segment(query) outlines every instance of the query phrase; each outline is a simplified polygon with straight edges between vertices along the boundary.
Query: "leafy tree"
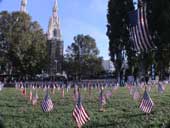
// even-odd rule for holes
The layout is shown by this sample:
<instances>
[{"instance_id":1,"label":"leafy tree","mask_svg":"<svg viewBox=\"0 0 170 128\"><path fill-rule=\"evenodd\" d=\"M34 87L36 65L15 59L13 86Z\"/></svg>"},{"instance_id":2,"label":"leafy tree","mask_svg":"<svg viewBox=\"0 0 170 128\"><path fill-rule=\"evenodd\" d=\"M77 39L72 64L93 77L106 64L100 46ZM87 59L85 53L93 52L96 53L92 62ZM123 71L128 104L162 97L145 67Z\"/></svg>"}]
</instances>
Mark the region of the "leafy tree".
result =
<instances>
[{"instance_id":1,"label":"leafy tree","mask_svg":"<svg viewBox=\"0 0 170 128\"><path fill-rule=\"evenodd\" d=\"M94 76L102 71L102 64L101 66L102 58L97 56L99 55L99 51L97 47L96 48L96 43L94 39L88 35L78 35L74 37L74 42L69 46L68 47L66 51L67 53L65 59L65 69L68 75L73 76L78 78Z\"/></svg>"},{"instance_id":2,"label":"leafy tree","mask_svg":"<svg viewBox=\"0 0 170 128\"><path fill-rule=\"evenodd\" d=\"M147 2L147 15L149 26L150 31L155 43L158 49L150 50L148 52L144 52L136 53L132 50L132 47L131 42L128 41L129 36L128 32L126 28L128 24L128 20L127 15L129 11L134 10L132 0L125 0L121 1L117 0L110 0L108 6L108 16L107 14L108 22L108 29L107 34L109 38L110 42L109 41L110 51L110 56L116 67L117 73L117 75L121 77L122 68L121 67L121 66L123 62L121 51L125 49L127 54L128 60L128 65L129 67L126 73L135 75L139 74L140 76L148 74L150 71L152 63L156 65L156 70L161 79L164 79L165 75L169 72L170 73L170 36L169 37L170 29L170 1L168 0L161 1L159 0L148 0L144 2ZM126 6L123 5L128 5Z\"/></svg>"},{"instance_id":3,"label":"leafy tree","mask_svg":"<svg viewBox=\"0 0 170 128\"><path fill-rule=\"evenodd\" d=\"M155 40L154 40L157 45L157 49L155 52L155 60L156 62L158 75L160 76L160 79L163 79L166 73L167 73L170 66L170 51L169 53L170 47L170 35L169 37L170 29L170 1L168 0L162 0L164 1L156 0L149 0L148 3L148 19L151 32L155 35L154 36Z\"/></svg>"},{"instance_id":4,"label":"leafy tree","mask_svg":"<svg viewBox=\"0 0 170 128\"><path fill-rule=\"evenodd\" d=\"M7 25L5 21L8 19L9 19L9 15L5 10L3 13L3 19L1 14L0 16L0 22L4 25L0 25L2 26L0 29L0 55L1 53L0 60L0 73L4 73L5 72L8 65L7 65L9 61L8 61L7 57L8 51L8 45L7 40L5 36L6 31L6 27Z\"/></svg>"},{"instance_id":5,"label":"leafy tree","mask_svg":"<svg viewBox=\"0 0 170 128\"><path fill-rule=\"evenodd\" d=\"M108 5L108 12L107 17L108 21L107 30L107 35L109 38L109 47L111 59L115 66L117 76L121 78L122 76L122 66L123 62L122 51L125 50L127 51L127 55L130 61L129 60L130 67L128 68L131 68L129 71L130 75L132 72L132 65L135 62L132 62L132 60L134 61L135 55L131 49L132 46L129 40L129 35L127 27L128 27L128 12L133 10L134 9L132 0L109 0Z\"/></svg>"},{"instance_id":6,"label":"leafy tree","mask_svg":"<svg viewBox=\"0 0 170 128\"><path fill-rule=\"evenodd\" d=\"M31 21L31 17L25 13L15 12L11 14L7 12L1 12L2 18L1 16L0 23L0 29L4 37L5 43L6 41L6 46L8 46L7 54L7 58L9 62L8 64L10 64L10 68L12 68L13 72L14 73L22 75L28 74L29 75L34 75L41 72L41 71L44 67L46 63L47 57L47 51L46 38L44 34L43 35L43 30L41 29L39 24L37 22L33 22Z\"/></svg>"}]
</instances>

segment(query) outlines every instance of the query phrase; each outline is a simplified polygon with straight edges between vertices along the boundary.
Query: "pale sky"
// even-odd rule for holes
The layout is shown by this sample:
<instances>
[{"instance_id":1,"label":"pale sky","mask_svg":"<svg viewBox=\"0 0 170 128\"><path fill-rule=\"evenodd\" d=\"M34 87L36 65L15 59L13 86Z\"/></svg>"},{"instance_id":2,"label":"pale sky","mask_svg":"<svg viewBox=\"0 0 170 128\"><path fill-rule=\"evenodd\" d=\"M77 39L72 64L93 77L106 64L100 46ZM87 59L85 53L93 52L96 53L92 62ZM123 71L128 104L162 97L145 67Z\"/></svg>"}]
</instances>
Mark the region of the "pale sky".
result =
<instances>
[{"instance_id":1,"label":"pale sky","mask_svg":"<svg viewBox=\"0 0 170 128\"><path fill-rule=\"evenodd\" d=\"M107 12L107 8L108 0L58 0L59 7L59 11L60 23L61 27L62 39L64 40L64 44L65 50L73 41L73 37L77 35L78 34L88 34L93 37L96 41L97 43L97 47L99 48L100 52L100 56L104 56L104 59L109 59L108 52L109 54L108 47L108 39L106 35L107 27L106 29L107 21L106 16ZM28 0L28 5L27 10L29 15L32 17L33 21L38 21L46 33L46 30L47 32L49 19L52 14L52 9L54 4L54 0ZM20 7L21 0L2 0L1 4L0 5L0 11L4 10L8 10L10 12L15 11L19 11Z\"/></svg>"}]
</instances>

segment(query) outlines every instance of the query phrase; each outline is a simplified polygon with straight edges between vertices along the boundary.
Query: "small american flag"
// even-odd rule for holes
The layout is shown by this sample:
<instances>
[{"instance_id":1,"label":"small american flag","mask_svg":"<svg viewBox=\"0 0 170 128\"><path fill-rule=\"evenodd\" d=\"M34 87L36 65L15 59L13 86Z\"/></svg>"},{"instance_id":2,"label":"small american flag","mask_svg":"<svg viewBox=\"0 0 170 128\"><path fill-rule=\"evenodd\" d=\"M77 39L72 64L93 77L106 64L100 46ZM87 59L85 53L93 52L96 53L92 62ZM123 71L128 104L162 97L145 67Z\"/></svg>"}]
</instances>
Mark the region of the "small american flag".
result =
<instances>
[{"instance_id":1,"label":"small american flag","mask_svg":"<svg viewBox=\"0 0 170 128\"><path fill-rule=\"evenodd\" d=\"M106 103L106 99L104 95L103 94L103 88L101 88L99 96L99 106L101 110Z\"/></svg>"},{"instance_id":2,"label":"small american flag","mask_svg":"<svg viewBox=\"0 0 170 128\"><path fill-rule=\"evenodd\" d=\"M109 90L108 90L105 95L105 96L107 100L110 99L111 95L112 97L112 92Z\"/></svg>"},{"instance_id":3,"label":"small american flag","mask_svg":"<svg viewBox=\"0 0 170 128\"><path fill-rule=\"evenodd\" d=\"M78 86L76 85L75 84L74 91L73 99L76 103L78 101L78 97L79 93L78 90Z\"/></svg>"},{"instance_id":4,"label":"small american flag","mask_svg":"<svg viewBox=\"0 0 170 128\"><path fill-rule=\"evenodd\" d=\"M61 95L63 99L65 94L64 91L64 85L61 90Z\"/></svg>"},{"instance_id":5,"label":"small american flag","mask_svg":"<svg viewBox=\"0 0 170 128\"><path fill-rule=\"evenodd\" d=\"M32 104L33 106L36 105L39 97L38 98L38 93L36 89L35 95L32 97Z\"/></svg>"},{"instance_id":6,"label":"small american flag","mask_svg":"<svg viewBox=\"0 0 170 128\"><path fill-rule=\"evenodd\" d=\"M146 113L150 113L154 105L154 104L152 100L146 90L145 88L144 95L140 104L140 108L142 111Z\"/></svg>"},{"instance_id":7,"label":"small american flag","mask_svg":"<svg viewBox=\"0 0 170 128\"><path fill-rule=\"evenodd\" d=\"M22 90L22 95L25 96L26 96L26 88L25 86Z\"/></svg>"},{"instance_id":8,"label":"small american flag","mask_svg":"<svg viewBox=\"0 0 170 128\"><path fill-rule=\"evenodd\" d=\"M52 92L54 96L55 92L56 87L54 83L52 91Z\"/></svg>"},{"instance_id":9,"label":"small american flag","mask_svg":"<svg viewBox=\"0 0 170 128\"><path fill-rule=\"evenodd\" d=\"M78 128L81 128L86 122L90 120L90 118L88 114L84 108L81 102L80 92L79 94L77 104L75 105L72 115L76 122Z\"/></svg>"},{"instance_id":10,"label":"small american flag","mask_svg":"<svg viewBox=\"0 0 170 128\"><path fill-rule=\"evenodd\" d=\"M45 93L47 90L47 86L45 84L45 88L44 86L43 90Z\"/></svg>"},{"instance_id":11,"label":"small american flag","mask_svg":"<svg viewBox=\"0 0 170 128\"><path fill-rule=\"evenodd\" d=\"M140 98L140 92L137 86L135 86L135 90L133 94L133 100L139 100Z\"/></svg>"},{"instance_id":12,"label":"small american flag","mask_svg":"<svg viewBox=\"0 0 170 128\"><path fill-rule=\"evenodd\" d=\"M30 89L30 91L29 98L31 102L33 97L32 94L32 89Z\"/></svg>"},{"instance_id":13,"label":"small american flag","mask_svg":"<svg viewBox=\"0 0 170 128\"><path fill-rule=\"evenodd\" d=\"M42 102L41 106L43 111L45 112L49 112L52 111L54 106L53 107L53 103L48 93L48 90L43 101Z\"/></svg>"},{"instance_id":14,"label":"small american flag","mask_svg":"<svg viewBox=\"0 0 170 128\"><path fill-rule=\"evenodd\" d=\"M132 89L132 84L127 83L126 88L127 86L127 88L130 93L131 87Z\"/></svg>"},{"instance_id":15,"label":"small american flag","mask_svg":"<svg viewBox=\"0 0 170 128\"><path fill-rule=\"evenodd\" d=\"M160 83L158 83L158 91L159 93L163 93L165 91L165 87Z\"/></svg>"},{"instance_id":16,"label":"small american flag","mask_svg":"<svg viewBox=\"0 0 170 128\"><path fill-rule=\"evenodd\" d=\"M119 84L117 82L113 87L113 91L115 91L119 88Z\"/></svg>"}]
</instances>

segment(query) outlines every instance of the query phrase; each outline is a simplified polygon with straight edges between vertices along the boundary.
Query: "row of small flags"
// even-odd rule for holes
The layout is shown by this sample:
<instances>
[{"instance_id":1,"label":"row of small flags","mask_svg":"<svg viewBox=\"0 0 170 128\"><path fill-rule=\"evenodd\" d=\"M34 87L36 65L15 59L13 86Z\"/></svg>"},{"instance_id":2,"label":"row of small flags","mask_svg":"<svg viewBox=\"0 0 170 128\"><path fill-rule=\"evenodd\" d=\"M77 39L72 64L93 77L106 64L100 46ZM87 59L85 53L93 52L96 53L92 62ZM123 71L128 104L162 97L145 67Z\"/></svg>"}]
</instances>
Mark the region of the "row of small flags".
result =
<instances>
[{"instance_id":1,"label":"row of small flags","mask_svg":"<svg viewBox=\"0 0 170 128\"><path fill-rule=\"evenodd\" d=\"M97 81L90 81L74 82L67 82L67 84L63 82L25 82L19 81L21 82L15 82L15 87L18 88L22 86L32 86L33 88L37 87L38 88L51 88L55 87L60 89L61 88L65 88L69 89L75 85L81 85L81 88L85 88L85 89L90 87L90 88L94 89L92 88L98 88L102 86L105 88L110 87L111 87L115 86L116 82L114 81L99 81L95 80Z\"/></svg>"},{"instance_id":2,"label":"row of small flags","mask_svg":"<svg viewBox=\"0 0 170 128\"><path fill-rule=\"evenodd\" d=\"M150 113L154 105L154 104L148 92L146 84L144 88L144 93L140 103L139 108L145 113ZM140 100L141 96L139 88L139 86L136 86L128 85L128 87L130 95L132 95L133 100L138 101L136 100Z\"/></svg>"},{"instance_id":3,"label":"row of small flags","mask_svg":"<svg viewBox=\"0 0 170 128\"><path fill-rule=\"evenodd\" d=\"M146 89L149 93L153 87L156 86L157 86L158 91L159 93L163 93L165 90L165 88L168 83L163 82L159 82L150 84L147 84L143 82L142 83L134 84L126 84L127 89L128 88L130 95L131 95L136 91L138 90L139 92L139 88L143 90L145 90L145 86L146 88Z\"/></svg>"},{"instance_id":4,"label":"row of small flags","mask_svg":"<svg viewBox=\"0 0 170 128\"><path fill-rule=\"evenodd\" d=\"M75 85L74 90L74 94L75 106L72 114L76 122L77 126L77 127L81 127L90 119L89 115L85 109L82 103L81 96L78 85ZM49 94L49 90L47 87L45 96L42 102L41 103L41 107L44 113L45 112L49 112L53 110L54 106L54 105ZM100 108L101 110L103 107L104 104L105 106L107 98L108 99L112 96L112 92L110 91L105 92L107 93L103 93L103 88L104 87L100 88L99 102ZM32 86L31 87L29 90L30 90L29 99L34 107L34 104L35 106L38 100L38 92L36 87ZM25 96L27 95L27 89L25 85L24 87L22 83L20 87L22 95ZM62 90L62 95L64 95L64 87ZM118 88L117 84L116 87L113 89L117 89ZM54 88L53 88L52 92L56 89ZM46 87L45 85L44 89Z\"/></svg>"},{"instance_id":5,"label":"row of small flags","mask_svg":"<svg viewBox=\"0 0 170 128\"><path fill-rule=\"evenodd\" d=\"M144 89L144 93L140 103L140 108L143 112L148 113L150 113L154 105L154 103L151 98L149 94L150 90L151 92L152 85L146 86L144 83L144 87L142 82L142 86L136 86L130 85L132 84L127 85L127 87L129 91L130 95L132 95L132 98L135 100L140 100L141 96L140 92L139 87L143 89ZM164 82L158 82L157 85L158 92L161 94L165 91L165 84L162 83Z\"/></svg>"},{"instance_id":6,"label":"row of small flags","mask_svg":"<svg viewBox=\"0 0 170 128\"><path fill-rule=\"evenodd\" d=\"M144 87L144 92L143 97L141 100L139 107L142 111L146 113L150 113L154 105L154 104L148 92L149 92L152 87L151 85L147 86L146 85L146 84L141 83L141 86L139 83L139 86L135 85L135 86L131 84L127 84L126 88L127 87L128 88L130 95L132 95L134 100L138 100L141 98L140 89L141 88L143 89ZM88 114L82 104L81 95L80 96L79 86L76 84L74 88L74 96L75 106L73 112L74 113L72 113L77 125L77 127L80 127L87 122L90 118ZM99 91L99 111L105 111L104 108L105 105L107 101L112 96L113 92L114 91L107 90L109 91L104 92L104 87L102 86L100 86ZM53 110L54 106L54 105L49 94L49 92L50 88L46 88L45 91L46 93L44 98L42 102L41 103L42 110L45 112L49 112ZM37 104L38 98L38 92L37 87L31 86L30 91L29 97L32 104L33 105ZM158 92L162 94L165 89L165 87L162 82L159 82L158 85ZM21 86L21 89L22 95L26 96L27 95L26 86ZM119 85L117 83L113 88L113 90L117 90L119 87ZM61 91L62 96L64 96L64 88L62 88ZM54 93L56 88L53 85L52 92L53 93ZM89 88L89 92L91 92L91 88ZM46 87L45 85L44 89ZM148 89L149 87L150 89ZM79 114L81 115L78 115ZM83 115L84 114L86 115Z\"/></svg>"},{"instance_id":7,"label":"row of small flags","mask_svg":"<svg viewBox=\"0 0 170 128\"><path fill-rule=\"evenodd\" d=\"M79 88L75 88L75 94L74 94L76 98L76 103L72 113L72 115L76 122L77 127L80 128L89 120L90 120L90 116L89 115L82 104L81 97L80 93ZM49 94L48 90L47 89L46 94L41 104L42 110L45 112L49 112L53 110L54 106L54 105ZM36 99L37 101L37 98Z\"/></svg>"},{"instance_id":8,"label":"row of small flags","mask_svg":"<svg viewBox=\"0 0 170 128\"><path fill-rule=\"evenodd\" d=\"M140 86L135 85L137 86L133 86L132 84L127 84L127 87L130 93L130 95L134 94L134 99L139 99L135 97L139 97L138 94L139 96L138 91L139 93L139 87L143 89L145 86L145 84L141 83L142 84L137 84ZM165 87L163 83L161 82L159 82L158 85L158 91L159 93L163 93L163 92L165 89ZM26 95L26 86L21 86L20 89L21 87L21 91L23 95ZM62 91L61 92L62 97L64 97L64 92L65 94L64 89L64 87L63 87L60 89L61 88L57 89ZM52 94L55 94L56 87L54 85L52 89L51 87ZM153 86L148 84L147 87L147 91L150 92L150 91L152 87ZM111 90L118 90L116 89L120 86L117 84L111 88L113 89ZM89 87L88 86L89 96L91 96L91 89L93 88ZM47 88L46 85L43 89L45 92L47 89L51 89L49 88ZM100 88L104 88L105 87L101 86L97 88L100 93ZM36 87L32 86L32 90L35 90ZM67 92L68 92L70 88L68 89L67 87ZM78 85L74 86L76 87L77 86L78 88Z\"/></svg>"},{"instance_id":9,"label":"row of small flags","mask_svg":"<svg viewBox=\"0 0 170 128\"><path fill-rule=\"evenodd\" d=\"M15 85L16 88L21 88L22 94L25 95L26 91L25 91L27 86L28 87L29 87L33 89L34 91L36 87L37 88L43 88L44 92L48 89L51 89L53 94L55 94L55 92L56 88L59 92L61 90L62 97L64 97L65 92L64 89L65 87L67 92L69 91L71 87L81 85L81 88L84 88L85 92L86 91L88 90L89 92L89 96L91 96L91 90L95 88L99 89L97 90L100 91L100 87L106 88L111 87L112 87L112 90L118 90L116 89L120 86L119 85L115 83L109 84L112 86L107 86L107 84L103 84L103 82L101 83L93 84L97 82L89 82L85 84L83 83L85 82L80 83L80 82L76 84L73 84L73 81L71 84L71 82L67 84L59 84L56 82L50 82L50 84L48 83L42 84L42 86L39 85L39 87L36 83L28 82L16 82Z\"/></svg>"},{"instance_id":10,"label":"row of small flags","mask_svg":"<svg viewBox=\"0 0 170 128\"><path fill-rule=\"evenodd\" d=\"M131 12L129 12L129 29L130 39L133 43L134 49L135 51L146 52L150 49L155 49L156 47L155 43L154 43L151 35L148 28L147 13L147 2L144 0L138 0L138 4L140 5L137 10L135 10ZM141 88L145 88L143 97L140 104L140 108L143 112L148 113L150 113L154 105L154 104L150 96L149 95L148 90L150 93L151 87L152 86L145 87L147 86L143 84L143 86L141 83ZM140 96L139 92L137 89L137 87L135 87L135 89L134 94L133 91L132 93L133 89L131 85L127 87L129 88L130 94L133 94L133 99L138 99ZM158 83L158 92L162 94L165 89L161 83ZM153 77L156 74L152 74Z\"/></svg>"}]
</instances>

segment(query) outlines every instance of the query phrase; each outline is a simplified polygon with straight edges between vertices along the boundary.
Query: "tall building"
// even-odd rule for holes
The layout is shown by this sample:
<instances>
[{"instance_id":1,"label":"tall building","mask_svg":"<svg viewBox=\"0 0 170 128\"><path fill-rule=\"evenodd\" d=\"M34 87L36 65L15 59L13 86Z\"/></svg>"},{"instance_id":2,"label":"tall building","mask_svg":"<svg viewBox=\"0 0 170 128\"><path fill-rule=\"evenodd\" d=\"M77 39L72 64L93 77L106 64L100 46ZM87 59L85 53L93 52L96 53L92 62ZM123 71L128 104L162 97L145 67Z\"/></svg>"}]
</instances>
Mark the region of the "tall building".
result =
<instances>
[{"instance_id":1,"label":"tall building","mask_svg":"<svg viewBox=\"0 0 170 128\"><path fill-rule=\"evenodd\" d=\"M27 8L27 0L22 0L21 3L20 11L23 12L27 13L26 6Z\"/></svg>"},{"instance_id":2,"label":"tall building","mask_svg":"<svg viewBox=\"0 0 170 128\"><path fill-rule=\"evenodd\" d=\"M115 71L115 68L113 64L110 60L103 60L102 63L102 65L105 71L107 72L111 72Z\"/></svg>"},{"instance_id":3,"label":"tall building","mask_svg":"<svg viewBox=\"0 0 170 128\"><path fill-rule=\"evenodd\" d=\"M50 58L50 64L48 70L49 68L49 74L53 76L57 74L58 73L62 73L63 57L63 42L61 36L60 26L58 12L58 5L57 0L55 0L54 6L53 9L53 13L50 19L48 29L47 35L48 41L48 50Z\"/></svg>"}]
</instances>

